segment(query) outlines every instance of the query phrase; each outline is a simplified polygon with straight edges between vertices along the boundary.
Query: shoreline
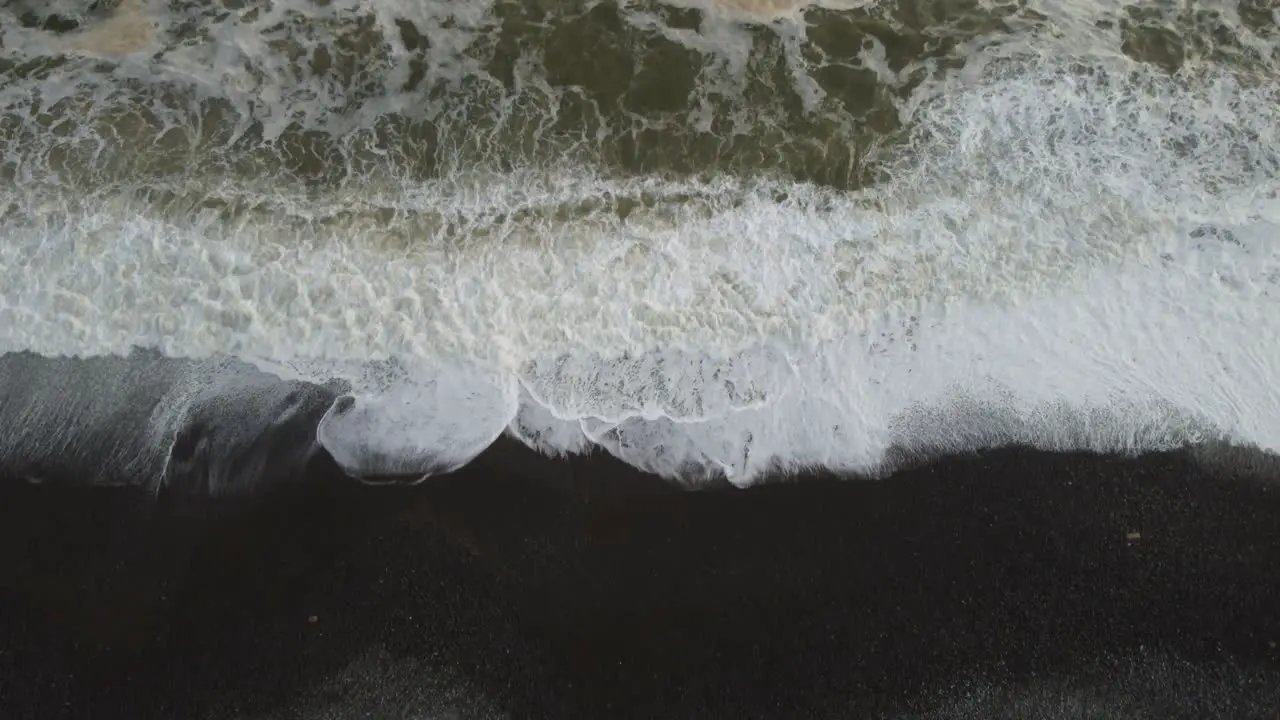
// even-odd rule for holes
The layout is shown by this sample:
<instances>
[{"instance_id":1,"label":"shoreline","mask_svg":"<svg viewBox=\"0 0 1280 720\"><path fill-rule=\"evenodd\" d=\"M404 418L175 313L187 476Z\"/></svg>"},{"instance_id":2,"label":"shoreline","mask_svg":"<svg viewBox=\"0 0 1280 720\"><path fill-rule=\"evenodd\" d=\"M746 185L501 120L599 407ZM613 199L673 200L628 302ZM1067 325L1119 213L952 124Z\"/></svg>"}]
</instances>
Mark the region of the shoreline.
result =
<instances>
[{"instance_id":1,"label":"shoreline","mask_svg":"<svg viewBox=\"0 0 1280 720\"><path fill-rule=\"evenodd\" d=\"M933 461L882 480L838 480L818 475L744 489L680 490L602 454L555 461L504 438L461 471L409 488L360 488L316 467L309 489L227 513L149 506L127 490L11 486L0 497L0 696L6 717L68 717L95 714L183 718L392 716L521 717L929 717L983 687L989 700L973 716L1001 716L1036 687L1052 705L1054 692L1123 693L1131 707L1158 717L1249 717L1280 702L1280 476L1266 476L1269 460L1206 462L1187 450L1129 458L1009 449Z\"/></svg>"}]
</instances>

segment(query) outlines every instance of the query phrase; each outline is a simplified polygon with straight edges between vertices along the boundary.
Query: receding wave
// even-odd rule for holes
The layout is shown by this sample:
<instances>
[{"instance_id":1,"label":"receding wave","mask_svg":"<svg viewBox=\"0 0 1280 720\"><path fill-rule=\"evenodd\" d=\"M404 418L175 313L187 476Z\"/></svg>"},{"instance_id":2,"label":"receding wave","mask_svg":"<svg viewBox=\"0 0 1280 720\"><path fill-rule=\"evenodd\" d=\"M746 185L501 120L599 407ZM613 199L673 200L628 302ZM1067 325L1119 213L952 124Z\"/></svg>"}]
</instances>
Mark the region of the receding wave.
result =
<instances>
[{"instance_id":1,"label":"receding wave","mask_svg":"<svg viewBox=\"0 0 1280 720\"><path fill-rule=\"evenodd\" d=\"M817 466L861 473L883 472L904 457L1018 443L1049 449L1146 451L1216 440L1280 451L1280 58L1276 11L1245 3L1208 3L1198 15L1083 2L935 8L928 3L618 2L550 10L538 3L254 2L222 6L123 0L87 13L60 7L5 19L0 60L0 352L103 359L148 347L185 368L229 357L285 388L314 388L329 410L310 424L319 443L353 476L424 475L459 468L505 432L548 454L605 450L638 467L691 485L717 478L745 486L770 473ZM39 421L30 431L67 442L123 402L185 413L161 383L143 399L82 386L76 420ZM130 409L163 456L182 423ZM278 398L244 411L259 424L274 421Z\"/></svg>"},{"instance_id":2,"label":"receding wave","mask_svg":"<svg viewBox=\"0 0 1280 720\"><path fill-rule=\"evenodd\" d=\"M336 400L337 388L295 381L285 381L232 358L216 357L198 361L167 358L152 350L136 350L126 355L85 358L45 357L26 352L0 354L0 415L6 422L0 446L0 470L34 483L140 486L154 494L169 493L191 497L234 498L261 493L279 485L296 481L322 451L316 436L318 423Z\"/></svg>"}]
</instances>

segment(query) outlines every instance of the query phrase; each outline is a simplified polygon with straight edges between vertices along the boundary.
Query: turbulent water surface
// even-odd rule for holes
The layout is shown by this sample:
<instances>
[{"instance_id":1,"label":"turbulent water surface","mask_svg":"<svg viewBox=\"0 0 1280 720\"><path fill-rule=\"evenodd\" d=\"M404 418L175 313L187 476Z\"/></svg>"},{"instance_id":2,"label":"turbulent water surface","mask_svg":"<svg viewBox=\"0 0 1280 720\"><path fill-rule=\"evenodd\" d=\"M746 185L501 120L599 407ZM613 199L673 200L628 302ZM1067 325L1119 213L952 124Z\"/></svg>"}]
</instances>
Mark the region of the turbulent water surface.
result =
<instances>
[{"instance_id":1,"label":"turbulent water surface","mask_svg":"<svg viewBox=\"0 0 1280 720\"><path fill-rule=\"evenodd\" d=\"M352 474L425 473L461 466L504 431L549 454L602 447L632 464L690 484L717 477L745 485L773 470L817 465L866 473L885 469L900 452L935 452L1020 442L1051 449L1149 450L1214 439L1280 451L1280 10L1266 0L1126 3L1120 0L707 0L562 2L555 0L15 0L0 12L0 352L94 356L152 347L173 358L236 357L293 380L346 379L355 402L339 400L318 425L319 442Z\"/></svg>"}]
</instances>

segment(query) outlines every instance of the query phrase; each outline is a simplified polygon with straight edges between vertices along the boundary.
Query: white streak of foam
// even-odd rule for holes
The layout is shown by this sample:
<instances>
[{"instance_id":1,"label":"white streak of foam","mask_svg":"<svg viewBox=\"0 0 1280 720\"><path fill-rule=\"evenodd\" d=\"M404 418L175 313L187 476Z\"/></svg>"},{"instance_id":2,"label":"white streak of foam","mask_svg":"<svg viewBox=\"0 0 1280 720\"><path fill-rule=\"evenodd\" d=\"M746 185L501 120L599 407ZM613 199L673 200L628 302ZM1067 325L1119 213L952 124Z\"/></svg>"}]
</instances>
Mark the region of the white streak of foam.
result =
<instances>
[{"instance_id":1,"label":"white streak of foam","mask_svg":"<svg viewBox=\"0 0 1280 720\"><path fill-rule=\"evenodd\" d=\"M803 12L811 8L822 8L834 10L849 10L874 4L877 0L662 0L665 4L677 7L689 8L703 11L704 17L733 20L739 22L768 23L780 20L794 20L799 18Z\"/></svg>"}]
</instances>

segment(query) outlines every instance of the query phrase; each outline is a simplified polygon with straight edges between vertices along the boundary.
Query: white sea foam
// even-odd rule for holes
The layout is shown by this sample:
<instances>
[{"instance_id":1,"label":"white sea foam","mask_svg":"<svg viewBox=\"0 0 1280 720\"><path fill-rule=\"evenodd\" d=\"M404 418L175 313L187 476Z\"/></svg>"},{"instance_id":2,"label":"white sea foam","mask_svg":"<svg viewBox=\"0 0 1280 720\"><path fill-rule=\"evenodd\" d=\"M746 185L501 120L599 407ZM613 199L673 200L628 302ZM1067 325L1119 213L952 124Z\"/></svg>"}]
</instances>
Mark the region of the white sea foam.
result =
<instances>
[{"instance_id":1,"label":"white sea foam","mask_svg":"<svg viewBox=\"0 0 1280 720\"><path fill-rule=\"evenodd\" d=\"M1019 442L1052 449L1151 450L1217 437L1280 451L1280 96L1275 77L1203 65L1170 77L1107 51L1039 58L993 42L962 71L921 85L901 109L913 139L885 154L887 179L859 192L843 192L776 177L618 177L588 166L451 175L430 181L381 176L330 190L222 181L173 190L180 199L157 207L150 188L122 182L81 194L62 191L42 175L2 187L6 240L0 247L0 350L96 354L149 344L177 357L232 353L280 373L308 379L348 378L355 403L334 408L319 429L323 445L354 475L426 474L458 467L505 430L543 452L580 452L597 445L641 468L690 482L720 476L745 485L772 469L817 466L875 472L893 447L932 453ZM317 84L309 101L265 92L259 76L255 92L276 107L265 118L321 117L334 89ZM485 11L440 31L465 46ZM169 56L163 83L184 56L200 68L205 47ZM470 73L457 52L431 66ZM635 201L628 215L615 211L618 198ZM236 52L259 52L240 35Z\"/></svg>"}]
</instances>

